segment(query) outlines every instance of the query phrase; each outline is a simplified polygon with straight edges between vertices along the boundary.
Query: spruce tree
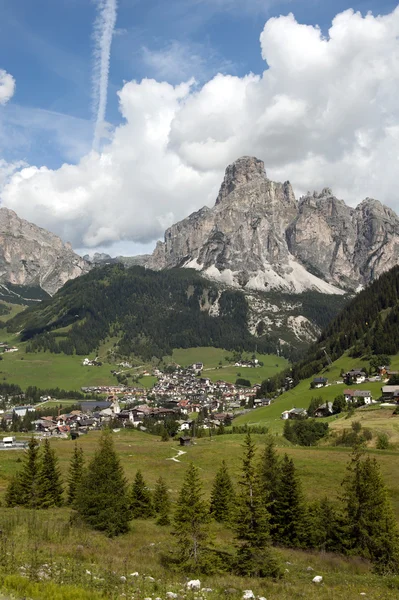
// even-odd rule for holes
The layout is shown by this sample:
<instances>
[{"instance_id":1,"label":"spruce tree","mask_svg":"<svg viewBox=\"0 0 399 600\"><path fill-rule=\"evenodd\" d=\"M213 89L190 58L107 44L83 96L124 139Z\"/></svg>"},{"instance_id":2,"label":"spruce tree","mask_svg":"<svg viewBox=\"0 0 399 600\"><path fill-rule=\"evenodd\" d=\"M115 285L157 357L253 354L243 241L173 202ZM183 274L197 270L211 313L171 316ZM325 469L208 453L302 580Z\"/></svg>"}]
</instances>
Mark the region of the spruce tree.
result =
<instances>
[{"instance_id":1,"label":"spruce tree","mask_svg":"<svg viewBox=\"0 0 399 600\"><path fill-rule=\"evenodd\" d=\"M276 501L274 506L275 516L274 540L282 545L293 547L303 547L307 545L306 535L307 523L307 513L300 482L297 476L295 467L293 461L285 453L281 466L281 476Z\"/></svg>"},{"instance_id":2,"label":"spruce tree","mask_svg":"<svg viewBox=\"0 0 399 600\"><path fill-rule=\"evenodd\" d=\"M352 458L348 466L348 472L343 482L344 492L345 516L348 535L348 548L350 552L359 554L375 562L376 570L382 573L397 573L399 569L399 531L377 461L369 457L363 459L363 451L358 447L354 449Z\"/></svg>"},{"instance_id":3,"label":"spruce tree","mask_svg":"<svg viewBox=\"0 0 399 600\"><path fill-rule=\"evenodd\" d=\"M131 510L133 518L141 518L145 519L150 518L154 515L151 493L146 484L140 470L138 470L133 483L131 493Z\"/></svg>"},{"instance_id":4,"label":"spruce tree","mask_svg":"<svg viewBox=\"0 0 399 600\"><path fill-rule=\"evenodd\" d=\"M225 461L223 459L221 466L216 475L211 493L210 513L215 520L219 522L228 522L231 520L234 503L234 496L235 496L233 487Z\"/></svg>"},{"instance_id":5,"label":"spruce tree","mask_svg":"<svg viewBox=\"0 0 399 600\"><path fill-rule=\"evenodd\" d=\"M71 459L69 472L68 485L67 502L69 505L73 505L75 501L78 489L82 479L84 467L83 449L75 443L74 451Z\"/></svg>"},{"instance_id":6,"label":"spruce tree","mask_svg":"<svg viewBox=\"0 0 399 600\"><path fill-rule=\"evenodd\" d=\"M28 448L25 453L23 466L19 476L20 494L20 500L19 505L25 506L31 508L37 507L37 491L39 467L39 451L38 442L32 437L28 444Z\"/></svg>"},{"instance_id":7,"label":"spruce tree","mask_svg":"<svg viewBox=\"0 0 399 600\"><path fill-rule=\"evenodd\" d=\"M174 532L178 545L177 561L181 569L186 569L199 572L206 569L207 558L206 554L206 545L209 540L209 534L207 525L210 519L209 514L209 508L203 499L202 486L199 476L198 468L192 462L187 469L181 490L178 499L174 517Z\"/></svg>"},{"instance_id":8,"label":"spruce tree","mask_svg":"<svg viewBox=\"0 0 399 600\"><path fill-rule=\"evenodd\" d=\"M40 461L40 465L38 473L37 494L37 508L43 508L58 507L62 505L62 496L63 490L61 482L61 476L57 460L54 449L52 449L48 439L46 439L44 443L43 449Z\"/></svg>"},{"instance_id":9,"label":"spruce tree","mask_svg":"<svg viewBox=\"0 0 399 600\"><path fill-rule=\"evenodd\" d=\"M263 502L270 515L270 528L272 539L274 536L274 531L276 523L276 505L281 477L281 468L280 461L277 454L273 438L269 437L261 456L259 467L260 482Z\"/></svg>"},{"instance_id":10,"label":"spruce tree","mask_svg":"<svg viewBox=\"0 0 399 600\"><path fill-rule=\"evenodd\" d=\"M75 501L75 507L84 522L94 529L105 532L110 537L115 536L128 531L131 515L129 507L129 500L128 487L119 458L115 451L111 433L104 432L99 441L98 447L92 460L84 471L82 479L78 489Z\"/></svg>"},{"instance_id":11,"label":"spruce tree","mask_svg":"<svg viewBox=\"0 0 399 600\"><path fill-rule=\"evenodd\" d=\"M153 503L154 505L154 509L158 516L157 520L157 524L162 525L170 525L170 502L168 490L167 486L165 482L161 476L157 481L154 493Z\"/></svg>"},{"instance_id":12,"label":"spruce tree","mask_svg":"<svg viewBox=\"0 0 399 600\"><path fill-rule=\"evenodd\" d=\"M22 495L21 484L21 471L20 473L15 474L10 481L6 490L5 497L5 502L6 506L11 508L17 506L21 504Z\"/></svg>"},{"instance_id":13,"label":"spruce tree","mask_svg":"<svg viewBox=\"0 0 399 600\"><path fill-rule=\"evenodd\" d=\"M255 446L248 432L245 439L242 472L239 484L239 494L237 500L237 507L235 527L238 550L234 569L237 574L242 576L281 577L281 569L270 548L270 539L269 514L262 499L261 484L258 471L255 464Z\"/></svg>"}]
</instances>

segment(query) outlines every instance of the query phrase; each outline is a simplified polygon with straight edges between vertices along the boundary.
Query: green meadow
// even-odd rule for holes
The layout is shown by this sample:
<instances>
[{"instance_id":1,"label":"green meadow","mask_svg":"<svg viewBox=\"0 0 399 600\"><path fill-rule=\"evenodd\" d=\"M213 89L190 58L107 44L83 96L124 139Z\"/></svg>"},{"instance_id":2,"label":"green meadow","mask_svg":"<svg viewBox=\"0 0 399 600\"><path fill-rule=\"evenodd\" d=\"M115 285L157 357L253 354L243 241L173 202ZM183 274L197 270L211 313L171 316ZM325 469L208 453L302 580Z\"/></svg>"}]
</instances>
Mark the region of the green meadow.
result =
<instances>
[{"instance_id":1,"label":"green meadow","mask_svg":"<svg viewBox=\"0 0 399 600\"><path fill-rule=\"evenodd\" d=\"M249 380L253 385L271 377L288 366L288 361L284 358L274 355L267 355L257 354L257 359L264 364L262 367L252 368L234 366L226 360L226 356L231 356L231 352L222 349L210 347L197 347L199 348L179 349L173 350L172 360L182 366L187 366L197 362L203 363L204 367L203 376L208 377L212 381L222 380L233 383L240 377ZM252 354L244 352L243 359L250 359Z\"/></svg>"},{"instance_id":2,"label":"green meadow","mask_svg":"<svg viewBox=\"0 0 399 600\"><path fill-rule=\"evenodd\" d=\"M27 386L35 385L43 389L57 387L68 390L78 390L83 386L117 384L116 378L111 374L111 370L121 370L136 376L146 370L151 371L153 366L135 359L132 369L118 367L117 362L107 357L107 352L115 340L107 340L101 348L99 357L103 362L102 366L82 366L83 356L59 354L53 354L49 352L25 353L26 344L19 341L18 336L9 334L3 330L0 340L19 347L19 352L3 354L0 363L0 381L19 384L24 390ZM273 355L257 355L259 360L263 362L264 366L256 368L241 368L232 366L226 361L225 357L230 354L227 350L212 348L201 348L178 349L173 352L173 356L164 358L165 363L174 362L184 366L199 362L204 362L204 375L215 381L219 379L234 383L239 376L251 380L251 384L260 383L265 379L270 377L288 365L286 359ZM151 388L157 380L152 376L141 376L137 385L147 388ZM88 358L94 359L95 355L91 353Z\"/></svg>"},{"instance_id":3,"label":"green meadow","mask_svg":"<svg viewBox=\"0 0 399 600\"><path fill-rule=\"evenodd\" d=\"M57 596L51 581L34 582L20 576L3 573L4 567L0 566L0 587L13 593L17 598L74 600L104 598L119 598L123 593L140 600L148 597L165 599L167 591L184 589L185 576L168 572L161 564L160 557L174 543L170 527L159 527L152 521L133 520L129 534L111 540L70 520L71 511L66 508L42 511L3 508L0 517L0 527L5 535L12 535L16 563L29 564L34 554L40 564L52 565L55 580L61 580L57 570L62 564L64 586L59 586ZM231 588L237 590L228 597L239 600L244 589L252 589L256 595L264 596L269 600L316 599L345 600L360 597L361 592L374 599L391 599L399 597L398 578L384 578L373 575L367 561L320 553L279 549L278 554L287 567L283 580L277 582L240 578L228 575L200 576L202 585L213 589L205 596L211 600L225 597L224 589ZM243 435L226 435L198 439L193 446L183 448L184 454L177 456L180 449L175 441L163 442L157 437L133 430L122 430L112 434L128 480L132 482L137 469L141 469L150 488L154 487L157 478L162 475L167 482L173 502L177 497L186 468L191 460L199 467L206 497L209 498L210 487L221 460L225 459L236 484L240 473ZM337 499L350 455L349 449L315 448L299 448L290 446L279 436L275 436L279 454L286 452L294 458L307 498L312 499L327 495ZM397 452L376 452L399 519L399 464ZM12 474L21 467L19 451L2 451L0 455L0 497ZM52 440L58 458L65 482L74 443L68 440ZM230 552L233 548L233 532L213 523L211 529L217 545ZM100 433L91 432L78 439L87 459L92 458ZM120 585L120 577L136 571L140 574L128 588ZM316 573L324 577L321 587L311 582ZM259 453L266 436L256 435ZM110 592L119 584L119 593ZM186 598L194 600L194 593ZM150 575L155 581L147 580Z\"/></svg>"},{"instance_id":4,"label":"green meadow","mask_svg":"<svg viewBox=\"0 0 399 600\"><path fill-rule=\"evenodd\" d=\"M344 355L330 366L318 374L327 377L329 381L329 385L314 390L310 386L314 376L302 381L294 388L282 394L274 400L270 406L259 408L239 417L235 420L235 424L265 424L269 426L272 431L281 432L283 428L283 422L281 419L281 413L294 407L307 409L311 401L312 397L321 397L324 402L332 402L337 395L342 394L344 389L348 387L346 384L337 384L336 381L343 381L340 377L341 368L347 371L353 368L369 367L369 365L358 358L352 358ZM384 383L380 381L371 383L367 382L362 384L349 386L353 389L370 390L374 399L378 399L381 395L381 388ZM399 365L399 356L394 356L392 362L392 369Z\"/></svg>"}]
</instances>

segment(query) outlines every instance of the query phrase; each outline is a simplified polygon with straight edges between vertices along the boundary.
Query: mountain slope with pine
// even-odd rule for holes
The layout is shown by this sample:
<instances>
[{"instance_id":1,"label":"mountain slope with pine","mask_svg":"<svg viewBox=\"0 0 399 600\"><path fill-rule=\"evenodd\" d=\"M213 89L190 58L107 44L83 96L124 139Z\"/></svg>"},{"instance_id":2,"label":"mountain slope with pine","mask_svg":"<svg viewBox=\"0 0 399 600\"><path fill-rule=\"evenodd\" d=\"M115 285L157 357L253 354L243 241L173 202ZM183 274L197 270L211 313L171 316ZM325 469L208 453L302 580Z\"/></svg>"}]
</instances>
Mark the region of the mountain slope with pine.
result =
<instances>
[{"instance_id":1,"label":"mountain slope with pine","mask_svg":"<svg viewBox=\"0 0 399 600\"><path fill-rule=\"evenodd\" d=\"M306 378L318 372L329 364L329 360L336 361L346 352L354 358L367 357L383 354L394 355L399 352L399 266L395 266L359 293L353 299L330 323L323 331L317 342L310 347L306 357L293 367L294 378L297 380Z\"/></svg>"},{"instance_id":2,"label":"mountain slope with pine","mask_svg":"<svg viewBox=\"0 0 399 600\"><path fill-rule=\"evenodd\" d=\"M156 272L138 266L126 268L121 265L111 265L94 269L87 274L69 282L53 297L19 314L7 324L9 331L20 332L21 340L28 342L27 351L47 350L51 352L84 355L96 350L104 339L110 336L115 338L119 353L126 356L134 354L143 358L160 357L170 354L173 348L185 348L199 346L214 346L222 348L274 353L278 352L290 358L293 351L292 345L280 342L280 330L274 336L259 330L255 336L249 331L250 311L246 297L241 291L224 288L204 278L194 270L178 269ZM325 306L324 295L308 293L301 301L301 312L305 306L306 315L321 327L337 312L338 307L333 301ZM292 313L299 309L293 305Z\"/></svg>"}]
</instances>

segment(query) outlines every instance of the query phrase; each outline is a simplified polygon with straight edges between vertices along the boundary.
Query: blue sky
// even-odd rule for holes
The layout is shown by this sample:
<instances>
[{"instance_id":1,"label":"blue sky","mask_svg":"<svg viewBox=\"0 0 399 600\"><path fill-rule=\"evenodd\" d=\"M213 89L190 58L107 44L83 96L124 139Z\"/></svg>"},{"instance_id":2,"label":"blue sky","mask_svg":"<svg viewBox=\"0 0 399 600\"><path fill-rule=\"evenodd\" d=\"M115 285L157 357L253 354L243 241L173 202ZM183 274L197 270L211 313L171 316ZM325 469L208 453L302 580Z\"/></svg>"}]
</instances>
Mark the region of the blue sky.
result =
<instances>
[{"instance_id":1,"label":"blue sky","mask_svg":"<svg viewBox=\"0 0 399 600\"><path fill-rule=\"evenodd\" d=\"M54 231L80 249L111 248L113 253L149 251L167 226L205 204L212 205L226 165L241 154L252 153L263 159L272 178L290 179L298 196L308 189L329 186L352 205L370 194L399 209L399 198L392 198L394 172L399 165L399 111L396 99L399 80L399 0L118 0L116 22L109 59L109 78L106 85L108 137L103 137L100 155L92 155L96 116L93 106L93 28L101 3L115 0L0 0L0 200L20 215ZM15 93L1 103L1 72L12 75L16 84ZM351 8L362 15L341 14L330 41L327 34L334 18ZM177 85L194 77L197 84L181 88ZM142 84L142 78L153 78L157 84ZM268 58L274 64L265 76ZM292 11L294 19L285 18Z\"/></svg>"},{"instance_id":2,"label":"blue sky","mask_svg":"<svg viewBox=\"0 0 399 600\"><path fill-rule=\"evenodd\" d=\"M96 7L92 0L0 0L0 66L15 77L17 85L13 101L3 111L3 126L11 139L0 148L2 157L8 160L25 160L31 164L55 168L65 161L75 161L90 148L93 123L91 104L92 30ZM248 72L261 73L266 65L259 54L259 36L266 19L293 11L298 21L318 25L326 32L335 14L350 7L363 12L386 13L396 7L397 1L383 0L350 1L342 0L292 0L272 2L253 0L119 0L116 35L113 40L108 97L107 120L114 125L120 122L116 93L124 81L146 77L165 78L174 83L190 74L203 82L219 70L241 76ZM175 73L166 69L159 70L148 58L149 54L172 49L188 63Z\"/></svg>"}]
</instances>

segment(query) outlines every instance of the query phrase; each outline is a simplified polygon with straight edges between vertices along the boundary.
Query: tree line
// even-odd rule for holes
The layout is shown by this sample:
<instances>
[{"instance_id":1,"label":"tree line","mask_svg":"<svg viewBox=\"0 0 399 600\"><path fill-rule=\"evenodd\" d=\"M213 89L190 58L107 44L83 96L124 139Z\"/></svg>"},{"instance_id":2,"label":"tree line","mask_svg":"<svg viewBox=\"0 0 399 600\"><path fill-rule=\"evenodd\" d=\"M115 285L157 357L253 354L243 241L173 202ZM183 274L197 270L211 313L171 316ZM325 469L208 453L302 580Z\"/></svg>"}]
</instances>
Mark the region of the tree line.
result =
<instances>
[{"instance_id":1,"label":"tree line","mask_svg":"<svg viewBox=\"0 0 399 600\"><path fill-rule=\"evenodd\" d=\"M209 501L205 500L199 469L192 463L188 466L176 503L172 504L167 483L160 477L153 491L148 488L141 471L137 471L133 484L129 485L119 458L113 446L112 434L104 431L92 460L86 466L82 449L76 445L71 459L65 500L56 456L47 439L40 451L34 438L30 441L21 470L11 480L6 493L6 505L42 509L60 506L63 502L72 507L77 523L82 523L111 537L126 533L129 529L131 520L155 518L159 526L170 526L173 539L172 549L160 558L170 567L194 573L227 571L238 575L279 578L284 574L274 549L279 546L303 549L314 549L364 557L373 562L376 571L385 574L399 572L399 531L377 461L364 453L360 444L354 448L342 485L339 502L326 498L312 502L306 501L294 462L285 454L281 459L277 454L273 439L269 438L260 453L249 433L245 439L238 486L233 485L226 462L222 462L213 483ZM211 544L209 527L211 520L217 521L234 532L235 552L226 551Z\"/></svg>"},{"instance_id":2,"label":"tree line","mask_svg":"<svg viewBox=\"0 0 399 600\"><path fill-rule=\"evenodd\" d=\"M85 355L97 350L102 341L108 336L119 338L117 350L122 357L135 354L149 361L153 357L161 358L171 354L173 349L197 346L214 346L231 350L252 351L257 343L259 352L276 352L276 342L266 335L256 338L248 332L248 305L244 294L235 290L224 290L220 293L216 285L206 280L192 270L178 269L156 272L139 267L125 268L119 264L96 269L83 276L65 284L52 299L43 301L39 306L31 307L11 320L8 326L13 331L22 331L22 340L28 342L26 348L27 352L44 351L59 353ZM210 316L206 306L218 301L218 315ZM57 333L57 329L69 327L68 331Z\"/></svg>"}]
</instances>

